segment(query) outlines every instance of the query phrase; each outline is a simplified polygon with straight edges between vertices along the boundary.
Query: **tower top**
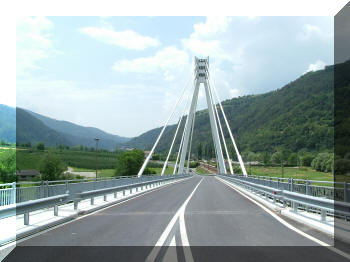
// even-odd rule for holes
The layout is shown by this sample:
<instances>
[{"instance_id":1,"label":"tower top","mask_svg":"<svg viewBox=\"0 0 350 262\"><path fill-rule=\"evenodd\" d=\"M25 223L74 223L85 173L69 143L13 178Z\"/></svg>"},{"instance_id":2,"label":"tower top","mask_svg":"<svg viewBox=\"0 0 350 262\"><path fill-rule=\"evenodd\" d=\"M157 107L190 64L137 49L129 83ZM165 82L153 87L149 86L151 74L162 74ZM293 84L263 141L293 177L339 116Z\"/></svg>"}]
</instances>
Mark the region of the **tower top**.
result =
<instances>
[{"instance_id":1,"label":"tower top","mask_svg":"<svg viewBox=\"0 0 350 262\"><path fill-rule=\"evenodd\" d=\"M200 83L204 83L208 78L209 74L209 57L208 57L204 59L195 57L195 77Z\"/></svg>"}]
</instances>

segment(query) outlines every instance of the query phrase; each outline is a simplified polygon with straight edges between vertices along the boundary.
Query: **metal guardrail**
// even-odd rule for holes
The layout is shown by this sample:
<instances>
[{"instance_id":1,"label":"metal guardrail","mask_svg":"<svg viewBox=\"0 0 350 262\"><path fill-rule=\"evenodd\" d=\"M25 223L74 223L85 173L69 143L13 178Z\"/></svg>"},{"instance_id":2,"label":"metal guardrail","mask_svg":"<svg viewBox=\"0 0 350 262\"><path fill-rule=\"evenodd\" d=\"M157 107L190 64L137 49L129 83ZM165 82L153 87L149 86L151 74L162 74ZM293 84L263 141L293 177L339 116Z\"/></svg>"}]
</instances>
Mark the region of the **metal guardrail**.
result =
<instances>
[{"instance_id":1,"label":"metal guardrail","mask_svg":"<svg viewBox=\"0 0 350 262\"><path fill-rule=\"evenodd\" d=\"M67 191L63 194L42 198L34 200L30 200L25 202L12 204L0 207L0 219L18 215L24 214L24 224L29 226L29 213L38 210L45 208L49 208L54 207L54 215L58 217L58 206L65 203L72 201L74 202L74 209L77 210L79 201L84 199L91 198L91 205L94 201L94 197L100 196L104 195L104 201L108 200L107 199L107 194L111 193L115 193L114 196L116 199L116 192L123 190L131 189L136 188L136 192L140 186L142 190L144 186L147 187L156 184L160 184L166 181L171 180L189 177L192 175L182 174L184 175L155 176L149 177L145 179L147 181L142 181L142 179L129 180L129 183L113 187L102 188L100 189L90 190L86 187L82 186L78 187L79 191L73 189L72 191ZM125 195L125 192L122 194Z\"/></svg>"},{"instance_id":2,"label":"metal guardrail","mask_svg":"<svg viewBox=\"0 0 350 262\"><path fill-rule=\"evenodd\" d=\"M275 203L277 199L282 203L284 208L289 204L292 208L294 212L298 212L298 208L308 211L320 213L321 215L321 221L326 221L327 213L331 215L339 215L344 216L350 218L350 203L345 202L341 201L336 201L332 200L322 197L316 197L303 194L295 192L291 192L287 190L283 190L277 189L273 187L264 186L251 182L245 181L241 179L234 176L226 175L220 175L218 176L226 180L234 183L242 187L249 189L250 191L257 192L263 195L267 198L272 198Z\"/></svg>"},{"instance_id":3,"label":"metal guardrail","mask_svg":"<svg viewBox=\"0 0 350 262\"><path fill-rule=\"evenodd\" d=\"M350 202L350 184L345 182L324 181L316 180L310 180L287 178L274 177L258 176L251 176L245 177L242 175L228 175L226 176L234 177L243 181L251 182L255 184L259 184L277 189L282 190L318 197L324 197L328 199L339 201Z\"/></svg>"},{"instance_id":4,"label":"metal guardrail","mask_svg":"<svg viewBox=\"0 0 350 262\"><path fill-rule=\"evenodd\" d=\"M29 212L31 212L45 208L54 207L54 215L58 217L58 205L67 202L67 201L69 194L62 194L64 195L60 195L46 198L43 199L33 200L22 203L17 204L13 204L9 206L4 207L0 207L0 219L1 219L13 216L24 214L24 223L25 225L29 225Z\"/></svg>"},{"instance_id":5,"label":"metal guardrail","mask_svg":"<svg viewBox=\"0 0 350 262\"><path fill-rule=\"evenodd\" d=\"M99 179L62 180L54 181L26 182L4 184L0 184L0 206L4 206L16 203L20 203L28 201L64 194L68 191L74 193L91 190L96 190L104 188L113 187L134 183L141 182L151 181L159 178L161 176L157 175L158 176L143 176L139 178L136 176L107 178ZM70 193L70 200L72 200L71 195Z\"/></svg>"},{"instance_id":6,"label":"metal guardrail","mask_svg":"<svg viewBox=\"0 0 350 262\"><path fill-rule=\"evenodd\" d=\"M134 184L101 189L97 190L85 191L77 194L77 196L74 201L74 209L76 210L78 207L78 203L82 200L90 198L90 202L92 206L94 203L94 198L99 196L103 196L104 197L104 201L107 201L107 194L115 193L114 194L114 198L118 197L117 196L117 192L123 191L123 195L125 196L125 191L130 189L130 193L132 193L132 189L135 188L137 193L139 186L143 191L143 187L149 187L147 186L153 187L151 186L159 185L164 182L170 180L187 177L187 175L177 175L176 177L172 176L171 178L163 178L156 180Z\"/></svg>"}]
</instances>

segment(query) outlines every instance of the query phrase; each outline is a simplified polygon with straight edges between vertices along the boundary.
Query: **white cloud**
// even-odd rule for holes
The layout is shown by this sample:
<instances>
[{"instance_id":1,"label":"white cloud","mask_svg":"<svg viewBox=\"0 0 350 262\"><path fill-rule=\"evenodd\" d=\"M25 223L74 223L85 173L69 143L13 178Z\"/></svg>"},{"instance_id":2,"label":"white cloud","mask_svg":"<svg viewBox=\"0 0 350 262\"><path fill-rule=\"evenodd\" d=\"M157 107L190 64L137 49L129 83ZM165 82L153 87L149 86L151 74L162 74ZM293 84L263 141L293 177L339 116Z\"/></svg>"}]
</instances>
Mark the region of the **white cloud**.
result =
<instances>
[{"instance_id":1,"label":"white cloud","mask_svg":"<svg viewBox=\"0 0 350 262\"><path fill-rule=\"evenodd\" d=\"M309 64L308 68L305 73L312 71L315 71L324 69L326 64L325 62L321 60L317 60L315 63Z\"/></svg>"},{"instance_id":2,"label":"white cloud","mask_svg":"<svg viewBox=\"0 0 350 262\"><path fill-rule=\"evenodd\" d=\"M229 93L231 98L238 97L239 95L239 89L233 88L231 89L229 89Z\"/></svg>"},{"instance_id":3,"label":"white cloud","mask_svg":"<svg viewBox=\"0 0 350 262\"><path fill-rule=\"evenodd\" d=\"M177 72L186 72L188 75L188 70L190 67L190 61L187 52L180 50L175 47L166 47L157 52L154 56L144 57L128 60L122 60L118 61L113 65L112 69L118 72L127 73L125 72L139 73L154 74L152 73L162 72L165 80L170 81L174 80L175 74Z\"/></svg>"},{"instance_id":4,"label":"white cloud","mask_svg":"<svg viewBox=\"0 0 350 262\"><path fill-rule=\"evenodd\" d=\"M218 40L218 36L224 34L228 28L232 19L231 17L207 17L204 23L193 24L194 32L187 38L182 40L183 47L196 55L201 56L210 56L214 57L218 60L230 60L230 56L225 51L222 46L222 42Z\"/></svg>"},{"instance_id":5,"label":"white cloud","mask_svg":"<svg viewBox=\"0 0 350 262\"><path fill-rule=\"evenodd\" d=\"M311 40L315 37L323 41L327 41L331 39L333 39L333 32L329 32L325 30L327 28L322 29L318 26L313 24L304 24L302 27L302 31L300 35L299 33L299 39L304 41L309 40Z\"/></svg>"},{"instance_id":6,"label":"white cloud","mask_svg":"<svg viewBox=\"0 0 350 262\"><path fill-rule=\"evenodd\" d=\"M21 17L17 20L16 29L16 66L17 76L28 75L30 71L40 69L38 62L49 57L57 52L53 46L51 33L53 29L53 25L51 21L44 17Z\"/></svg>"},{"instance_id":7,"label":"white cloud","mask_svg":"<svg viewBox=\"0 0 350 262\"><path fill-rule=\"evenodd\" d=\"M120 31L116 31L110 27L84 27L79 29L80 32L90 37L102 42L106 44L117 46L127 49L136 50L143 50L149 47L156 47L161 44L159 40L148 36L144 36L138 33L131 30Z\"/></svg>"},{"instance_id":8,"label":"white cloud","mask_svg":"<svg viewBox=\"0 0 350 262\"><path fill-rule=\"evenodd\" d=\"M194 25L194 32L195 33L191 34L191 38L200 38L211 37L219 33L221 33L225 32L230 23L232 19L231 17L226 17L223 16L219 17L207 17L205 23L199 23Z\"/></svg>"}]
</instances>

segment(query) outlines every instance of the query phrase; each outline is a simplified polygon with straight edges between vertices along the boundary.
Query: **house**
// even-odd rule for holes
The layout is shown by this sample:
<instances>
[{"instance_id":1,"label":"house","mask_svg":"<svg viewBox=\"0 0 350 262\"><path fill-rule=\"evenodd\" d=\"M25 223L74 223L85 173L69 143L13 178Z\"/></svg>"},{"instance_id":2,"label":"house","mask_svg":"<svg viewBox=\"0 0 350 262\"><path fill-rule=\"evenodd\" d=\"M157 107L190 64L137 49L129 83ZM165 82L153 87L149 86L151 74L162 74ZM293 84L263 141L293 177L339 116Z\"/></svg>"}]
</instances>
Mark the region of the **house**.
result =
<instances>
[{"instance_id":1,"label":"house","mask_svg":"<svg viewBox=\"0 0 350 262\"><path fill-rule=\"evenodd\" d=\"M24 180L28 181L31 180L36 177L40 177L41 175L39 171L34 169L29 169L31 170L17 170L16 173L18 180Z\"/></svg>"}]
</instances>

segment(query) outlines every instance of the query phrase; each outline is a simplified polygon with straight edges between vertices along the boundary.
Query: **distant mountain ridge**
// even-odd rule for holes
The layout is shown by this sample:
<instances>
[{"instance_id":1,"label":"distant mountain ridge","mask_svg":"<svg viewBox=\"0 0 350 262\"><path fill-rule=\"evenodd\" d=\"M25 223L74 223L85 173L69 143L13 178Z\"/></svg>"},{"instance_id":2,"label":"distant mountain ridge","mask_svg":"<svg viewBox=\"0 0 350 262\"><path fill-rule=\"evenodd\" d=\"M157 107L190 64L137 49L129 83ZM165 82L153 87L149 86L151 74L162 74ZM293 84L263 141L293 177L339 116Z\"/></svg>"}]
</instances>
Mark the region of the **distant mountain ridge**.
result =
<instances>
[{"instance_id":1,"label":"distant mountain ridge","mask_svg":"<svg viewBox=\"0 0 350 262\"><path fill-rule=\"evenodd\" d=\"M129 138L123 137L116 135L110 134L99 129L94 127L86 127L82 126L66 121L58 120L48 117L42 115L28 110L25 110L36 118L42 121L45 125L58 132L62 134L74 145L81 145L90 147L94 147L95 143L94 138L100 138L99 147L111 150L115 150L116 146L120 147L124 143L131 139Z\"/></svg>"},{"instance_id":2,"label":"distant mountain ridge","mask_svg":"<svg viewBox=\"0 0 350 262\"><path fill-rule=\"evenodd\" d=\"M21 144L29 142L35 144L41 142L48 146L55 146L62 145L71 146L80 145L88 147L95 147L94 137L100 139L98 146L103 149L112 150L121 147L123 143L127 142L129 138L119 136L107 133L97 128L81 126L67 121L62 121L47 117L25 109L9 107L4 105L0 105L0 139L13 143L16 142Z\"/></svg>"},{"instance_id":3,"label":"distant mountain ridge","mask_svg":"<svg viewBox=\"0 0 350 262\"><path fill-rule=\"evenodd\" d=\"M16 141L16 112L14 108L1 104L0 105L0 139L4 140L8 142L15 143Z\"/></svg>"}]
</instances>

